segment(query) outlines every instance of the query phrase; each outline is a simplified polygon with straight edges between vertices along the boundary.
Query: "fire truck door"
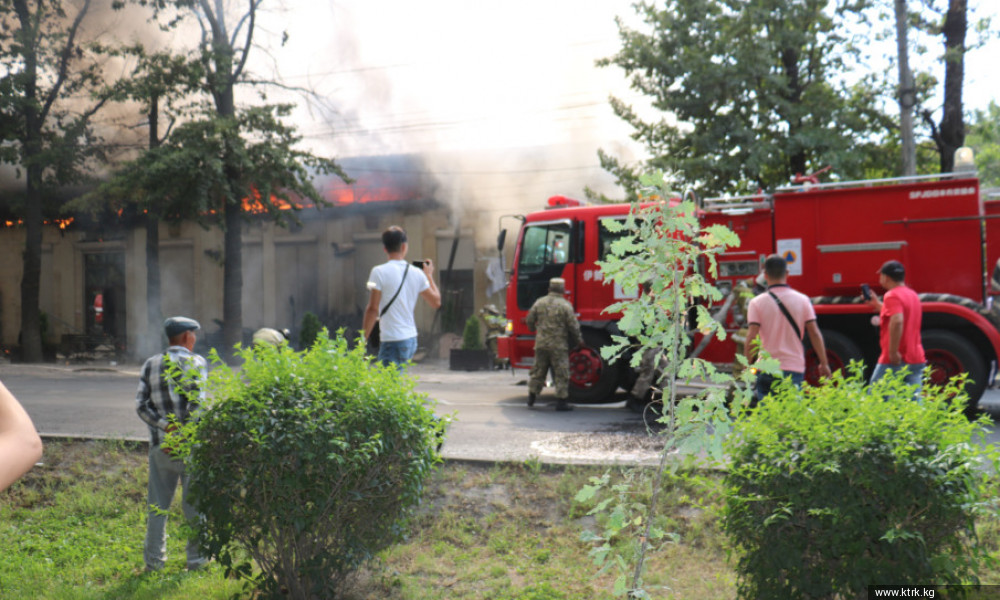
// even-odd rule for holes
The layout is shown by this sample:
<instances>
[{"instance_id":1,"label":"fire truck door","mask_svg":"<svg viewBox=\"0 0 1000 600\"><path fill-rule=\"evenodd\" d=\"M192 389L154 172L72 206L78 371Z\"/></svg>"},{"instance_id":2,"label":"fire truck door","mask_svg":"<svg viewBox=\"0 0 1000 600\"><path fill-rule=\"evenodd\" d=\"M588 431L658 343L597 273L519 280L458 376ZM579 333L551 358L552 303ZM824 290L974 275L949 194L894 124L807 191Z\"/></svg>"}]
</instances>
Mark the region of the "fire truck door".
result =
<instances>
[{"instance_id":1,"label":"fire truck door","mask_svg":"<svg viewBox=\"0 0 1000 600\"><path fill-rule=\"evenodd\" d=\"M520 310L528 311L536 299L547 294L549 279L556 277L566 278L568 297L574 303L575 276L573 270L572 223L568 220L538 223L528 223L523 233L517 268L517 305Z\"/></svg>"}]
</instances>

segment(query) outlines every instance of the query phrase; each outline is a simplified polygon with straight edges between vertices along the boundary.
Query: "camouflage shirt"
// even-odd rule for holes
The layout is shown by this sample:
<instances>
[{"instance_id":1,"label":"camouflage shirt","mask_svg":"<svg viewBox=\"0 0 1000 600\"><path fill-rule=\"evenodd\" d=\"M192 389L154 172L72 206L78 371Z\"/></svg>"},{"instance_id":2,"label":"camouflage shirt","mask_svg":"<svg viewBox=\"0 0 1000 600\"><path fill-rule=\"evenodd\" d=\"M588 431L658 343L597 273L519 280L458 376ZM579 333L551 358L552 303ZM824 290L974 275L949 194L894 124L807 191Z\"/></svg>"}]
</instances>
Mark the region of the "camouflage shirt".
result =
<instances>
[{"instance_id":1,"label":"camouflage shirt","mask_svg":"<svg viewBox=\"0 0 1000 600\"><path fill-rule=\"evenodd\" d=\"M580 344L582 340L580 325L576 318L572 305L560 293L551 293L536 300L527 315L526 322L529 328L536 331L535 349L558 350L567 350Z\"/></svg>"}]
</instances>

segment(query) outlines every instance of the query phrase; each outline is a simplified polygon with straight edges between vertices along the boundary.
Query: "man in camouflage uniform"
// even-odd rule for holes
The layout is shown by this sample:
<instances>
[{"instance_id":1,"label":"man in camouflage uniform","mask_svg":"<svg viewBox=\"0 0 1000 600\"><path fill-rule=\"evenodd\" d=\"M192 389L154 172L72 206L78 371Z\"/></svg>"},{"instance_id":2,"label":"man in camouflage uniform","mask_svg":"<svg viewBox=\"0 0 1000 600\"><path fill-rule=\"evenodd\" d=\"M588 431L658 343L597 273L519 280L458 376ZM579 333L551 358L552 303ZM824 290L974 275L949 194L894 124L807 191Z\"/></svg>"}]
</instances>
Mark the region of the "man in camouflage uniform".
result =
<instances>
[{"instance_id":1,"label":"man in camouflage uniform","mask_svg":"<svg viewBox=\"0 0 1000 600\"><path fill-rule=\"evenodd\" d=\"M551 368L557 400L556 411L567 411L573 408L568 402L569 372L569 349L582 346L582 337L580 327L571 304L563 297L565 292L565 281L561 278L552 278L549 284L549 293L536 301L529 311L526 320L529 329L536 330L535 347L535 361L530 373L528 406L533 406L538 395L542 390L547 372Z\"/></svg>"}]
</instances>

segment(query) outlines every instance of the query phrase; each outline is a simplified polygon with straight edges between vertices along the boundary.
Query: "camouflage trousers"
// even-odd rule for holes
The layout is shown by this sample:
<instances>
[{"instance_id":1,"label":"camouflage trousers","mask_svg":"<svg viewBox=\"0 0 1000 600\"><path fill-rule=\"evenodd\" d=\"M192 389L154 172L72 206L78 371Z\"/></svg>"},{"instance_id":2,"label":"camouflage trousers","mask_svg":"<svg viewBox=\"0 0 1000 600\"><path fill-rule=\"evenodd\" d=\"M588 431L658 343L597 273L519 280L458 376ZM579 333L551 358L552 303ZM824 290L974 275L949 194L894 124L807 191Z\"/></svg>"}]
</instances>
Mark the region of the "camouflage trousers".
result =
<instances>
[{"instance_id":1,"label":"camouflage trousers","mask_svg":"<svg viewBox=\"0 0 1000 600\"><path fill-rule=\"evenodd\" d=\"M551 369L556 398L568 398L569 392L569 350L555 350L535 349L535 361L530 373L528 392L538 395L544 386L547 372Z\"/></svg>"}]
</instances>

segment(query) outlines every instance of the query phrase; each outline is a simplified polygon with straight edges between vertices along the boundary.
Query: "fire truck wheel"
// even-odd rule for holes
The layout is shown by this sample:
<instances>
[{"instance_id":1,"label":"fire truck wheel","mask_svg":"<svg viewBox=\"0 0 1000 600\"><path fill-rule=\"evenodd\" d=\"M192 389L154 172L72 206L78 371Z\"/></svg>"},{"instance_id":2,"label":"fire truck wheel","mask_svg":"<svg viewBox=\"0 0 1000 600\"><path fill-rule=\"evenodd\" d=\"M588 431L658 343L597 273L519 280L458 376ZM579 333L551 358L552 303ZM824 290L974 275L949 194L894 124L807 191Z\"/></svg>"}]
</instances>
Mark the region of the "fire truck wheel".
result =
<instances>
[{"instance_id":1,"label":"fire truck wheel","mask_svg":"<svg viewBox=\"0 0 1000 600\"><path fill-rule=\"evenodd\" d=\"M569 396L572 403L586 404L611 402L618 386L620 375L620 362L610 363L601 356L600 349L604 346L610 344L610 336L603 332L585 328L582 332L586 347L570 353L570 375Z\"/></svg>"},{"instance_id":2,"label":"fire truck wheel","mask_svg":"<svg viewBox=\"0 0 1000 600\"><path fill-rule=\"evenodd\" d=\"M858 345L846 335L834 330L821 329L831 373L835 372L847 366L851 360L863 360L863 355ZM819 384L819 362L816 354L810 345L806 353L806 366L805 379L807 383L814 386Z\"/></svg>"},{"instance_id":3,"label":"fire truck wheel","mask_svg":"<svg viewBox=\"0 0 1000 600\"><path fill-rule=\"evenodd\" d=\"M958 334L945 330L937 329L923 332L922 339L928 366L925 376L931 384L942 385L951 377L963 372L967 372L970 380L966 387L969 398L969 403L965 413L971 415L977 412L978 403L987 385L988 372L984 359L970 342Z\"/></svg>"}]
</instances>

